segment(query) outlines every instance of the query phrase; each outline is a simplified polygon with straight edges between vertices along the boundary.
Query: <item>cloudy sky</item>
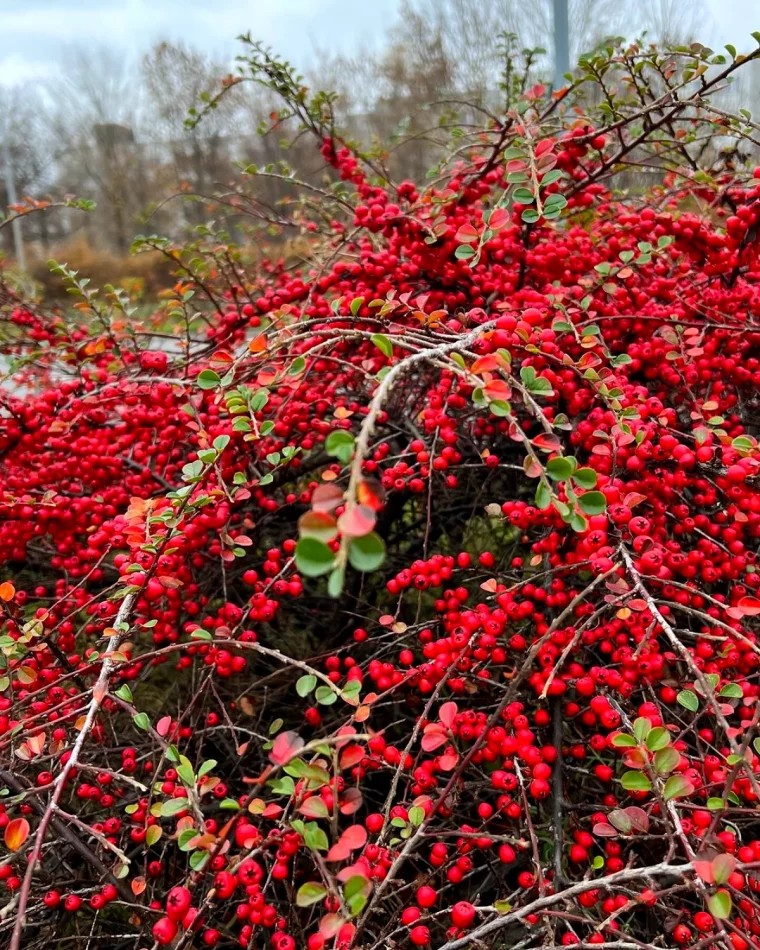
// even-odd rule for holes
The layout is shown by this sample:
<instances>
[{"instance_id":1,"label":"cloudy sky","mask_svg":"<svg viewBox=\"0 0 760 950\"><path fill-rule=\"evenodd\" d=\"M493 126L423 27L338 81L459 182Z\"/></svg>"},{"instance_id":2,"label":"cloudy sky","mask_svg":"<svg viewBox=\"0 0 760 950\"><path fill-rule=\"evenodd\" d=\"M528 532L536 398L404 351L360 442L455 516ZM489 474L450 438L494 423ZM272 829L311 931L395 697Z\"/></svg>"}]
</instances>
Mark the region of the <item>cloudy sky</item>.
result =
<instances>
[{"instance_id":1,"label":"cloudy sky","mask_svg":"<svg viewBox=\"0 0 760 950\"><path fill-rule=\"evenodd\" d=\"M158 39L181 40L228 58L235 54L234 36L250 30L254 37L266 41L297 63L309 64L318 49L372 45L398 7L398 0L0 0L0 84L13 84L55 75L58 60L65 47L86 43L108 44L121 50L128 56L141 53ZM730 41L740 48L752 48L751 30L760 30L760 0L706 0L712 17L699 39L714 46ZM625 4L635 4L638 0L620 0Z\"/></svg>"}]
</instances>

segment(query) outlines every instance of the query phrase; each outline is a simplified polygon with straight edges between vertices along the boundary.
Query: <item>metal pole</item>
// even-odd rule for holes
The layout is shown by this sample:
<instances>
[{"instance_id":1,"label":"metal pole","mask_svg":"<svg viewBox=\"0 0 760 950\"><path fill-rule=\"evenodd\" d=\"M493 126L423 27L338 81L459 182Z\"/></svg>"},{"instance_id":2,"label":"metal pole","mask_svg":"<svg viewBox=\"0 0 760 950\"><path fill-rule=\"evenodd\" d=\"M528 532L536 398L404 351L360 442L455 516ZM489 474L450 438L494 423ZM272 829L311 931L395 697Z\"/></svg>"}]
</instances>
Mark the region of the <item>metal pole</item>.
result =
<instances>
[{"instance_id":1,"label":"metal pole","mask_svg":"<svg viewBox=\"0 0 760 950\"><path fill-rule=\"evenodd\" d=\"M14 206L17 202L12 161L8 141L8 133L9 121L6 116L5 130L2 141L2 147L5 183L8 204ZM17 266L19 270L24 271L26 267L23 239L20 220L17 216L11 223Z\"/></svg>"},{"instance_id":2,"label":"metal pole","mask_svg":"<svg viewBox=\"0 0 760 950\"><path fill-rule=\"evenodd\" d=\"M555 71L554 88L559 89L567 85L563 75L570 71L569 40L568 0L553 0L554 38L554 59Z\"/></svg>"}]
</instances>

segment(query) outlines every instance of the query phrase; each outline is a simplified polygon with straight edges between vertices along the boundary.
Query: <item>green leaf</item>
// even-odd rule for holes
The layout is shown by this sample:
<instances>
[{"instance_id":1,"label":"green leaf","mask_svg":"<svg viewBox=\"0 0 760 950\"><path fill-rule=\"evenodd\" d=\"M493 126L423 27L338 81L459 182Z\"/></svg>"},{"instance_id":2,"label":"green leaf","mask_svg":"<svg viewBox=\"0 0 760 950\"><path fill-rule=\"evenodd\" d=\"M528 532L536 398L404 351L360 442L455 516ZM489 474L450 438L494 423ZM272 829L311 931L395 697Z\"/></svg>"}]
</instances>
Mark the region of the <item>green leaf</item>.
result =
<instances>
[{"instance_id":1,"label":"green leaf","mask_svg":"<svg viewBox=\"0 0 760 950\"><path fill-rule=\"evenodd\" d=\"M652 728L652 723L650 719L645 717L639 717L634 721L633 728L634 734L639 742L643 742L646 738Z\"/></svg>"},{"instance_id":2,"label":"green leaf","mask_svg":"<svg viewBox=\"0 0 760 950\"><path fill-rule=\"evenodd\" d=\"M559 210L563 209L567 206L568 202L564 195L558 193L554 193L547 196L544 203L544 208L547 210Z\"/></svg>"},{"instance_id":3,"label":"green leaf","mask_svg":"<svg viewBox=\"0 0 760 950\"><path fill-rule=\"evenodd\" d=\"M157 843L160 839L163 833L163 830L158 824L150 826L147 830L145 838L146 844L150 847Z\"/></svg>"},{"instance_id":4,"label":"green leaf","mask_svg":"<svg viewBox=\"0 0 760 950\"><path fill-rule=\"evenodd\" d=\"M192 853L189 860L190 867L195 871L199 871L203 869L208 862L210 858L209 852L203 850L199 850Z\"/></svg>"},{"instance_id":5,"label":"green leaf","mask_svg":"<svg viewBox=\"0 0 760 950\"><path fill-rule=\"evenodd\" d=\"M216 767L218 760L210 759L203 762L199 768L198 773L198 779L202 778Z\"/></svg>"},{"instance_id":6,"label":"green leaf","mask_svg":"<svg viewBox=\"0 0 760 950\"><path fill-rule=\"evenodd\" d=\"M724 889L720 889L708 897L707 904L710 912L714 918L721 920L729 918L731 914L732 902L730 893Z\"/></svg>"},{"instance_id":7,"label":"green leaf","mask_svg":"<svg viewBox=\"0 0 760 950\"><path fill-rule=\"evenodd\" d=\"M494 415L501 417L508 416L511 412L511 404L503 400L491 400L488 405L490 412Z\"/></svg>"},{"instance_id":8,"label":"green leaf","mask_svg":"<svg viewBox=\"0 0 760 950\"><path fill-rule=\"evenodd\" d=\"M589 491L578 497L578 505L583 512L588 515L598 515L603 513L606 509L606 499L603 493L598 491Z\"/></svg>"},{"instance_id":9,"label":"green leaf","mask_svg":"<svg viewBox=\"0 0 760 950\"><path fill-rule=\"evenodd\" d=\"M361 692L362 684L358 679L352 679L342 688L341 693L342 697L349 702L356 699Z\"/></svg>"},{"instance_id":10,"label":"green leaf","mask_svg":"<svg viewBox=\"0 0 760 950\"><path fill-rule=\"evenodd\" d=\"M319 577L331 571L335 556L327 544L313 537L304 537L298 540L295 553L297 570L308 577Z\"/></svg>"},{"instance_id":11,"label":"green leaf","mask_svg":"<svg viewBox=\"0 0 760 950\"><path fill-rule=\"evenodd\" d=\"M544 510L550 506L552 501L552 497L551 490L543 479L539 481L536 489L535 502L537 508Z\"/></svg>"},{"instance_id":12,"label":"green leaf","mask_svg":"<svg viewBox=\"0 0 760 950\"><path fill-rule=\"evenodd\" d=\"M221 381L220 377L214 370L206 369L199 374L197 378L197 385L204 390L208 390L216 388Z\"/></svg>"},{"instance_id":13,"label":"green leaf","mask_svg":"<svg viewBox=\"0 0 760 950\"><path fill-rule=\"evenodd\" d=\"M197 829L193 828L183 829L178 838L178 845L180 849L185 852L193 850L189 843L199 837L199 833Z\"/></svg>"},{"instance_id":14,"label":"green leaf","mask_svg":"<svg viewBox=\"0 0 760 950\"><path fill-rule=\"evenodd\" d=\"M719 695L723 697L743 699L743 690L737 683L726 683L721 689Z\"/></svg>"},{"instance_id":15,"label":"green leaf","mask_svg":"<svg viewBox=\"0 0 760 950\"><path fill-rule=\"evenodd\" d=\"M536 210L532 208L527 208L522 211L521 218L523 222L529 224L536 223L539 219L540 216Z\"/></svg>"},{"instance_id":16,"label":"green leaf","mask_svg":"<svg viewBox=\"0 0 760 950\"><path fill-rule=\"evenodd\" d=\"M663 790L663 798L668 801L674 798L690 796L694 791L694 786L683 775L677 774L670 777L667 781Z\"/></svg>"},{"instance_id":17,"label":"green leaf","mask_svg":"<svg viewBox=\"0 0 760 950\"><path fill-rule=\"evenodd\" d=\"M624 789L628 791L647 791L651 790L651 783L649 779L643 772L637 771L626 771L621 778L621 783Z\"/></svg>"},{"instance_id":18,"label":"green leaf","mask_svg":"<svg viewBox=\"0 0 760 950\"><path fill-rule=\"evenodd\" d=\"M171 798L161 804L161 817L170 817L175 815L184 810L187 810L189 806L187 798Z\"/></svg>"},{"instance_id":19,"label":"green leaf","mask_svg":"<svg viewBox=\"0 0 760 950\"><path fill-rule=\"evenodd\" d=\"M532 191L526 188L516 188L512 195L513 201L520 204L529 204L534 203L535 197Z\"/></svg>"},{"instance_id":20,"label":"green leaf","mask_svg":"<svg viewBox=\"0 0 760 950\"><path fill-rule=\"evenodd\" d=\"M345 465L349 462L353 453L355 439L352 434L344 430L339 429L331 432L327 437L325 443L325 449L328 454L337 458Z\"/></svg>"},{"instance_id":21,"label":"green leaf","mask_svg":"<svg viewBox=\"0 0 760 950\"><path fill-rule=\"evenodd\" d=\"M312 850L321 851L327 851L329 848L329 843L325 833L316 822L310 822L305 825L304 841L307 847Z\"/></svg>"},{"instance_id":22,"label":"green leaf","mask_svg":"<svg viewBox=\"0 0 760 950\"><path fill-rule=\"evenodd\" d=\"M324 705L331 705L335 703L338 697L336 692L326 685L322 685L317 688L315 693L315 697L318 703Z\"/></svg>"},{"instance_id":23,"label":"green leaf","mask_svg":"<svg viewBox=\"0 0 760 950\"><path fill-rule=\"evenodd\" d=\"M144 711L134 715L133 722L136 727L146 731L150 730L151 724L149 716Z\"/></svg>"},{"instance_id":24,"label":"green leaf","mask_svg":"<svg viewBox=\"0 0 760 950\"><path fill-rule=\"evenodd\" d=\"M385 558L385 544L376 532L371 532L361 537L351 539L349 550L349 561L355 569L364 572L373 571L381 566Z\"/></svg>"},{"instance_id":25,"label":"green leaf","mask_svg":"<svg viewBox=\"0 0 760 950\"><path fill-rule=\"evenodd\" d=\"M391 358L393 354L393 346L391 340L386 335L377 333L370 338L373 343L386 357Z\"/></svg>"},{"instance_id":26,"label":"green leaf","mask_svg":"<svg viewBox=\"0 0 760 950\"><path fill-rule=\"evenodd\" d=\"M624 733L619 733L612 738L612 746L620 748L635 748L637 745L636 738Z\"/></svg>"},{"instance_id":27,"label":"green leaf","mask_svg":"<svg viewBox=\"0 0 760 950\"><path fill-rule=\"evenodd\" d=\"M285 775L269 783L268 783L275 795L285 795L289 797L293 795L295 790L295 784L293 780L290 776Z\"/></svg>"},{"instance_id":28,"label":"green leaf","mask_svg":"<svg viewBox=\"0 0 760 950\"><path fill-rule=\"evenodd\" d=\"M573 530L577 532L582 533L588 530L588 523L585 517L579 513L573 512L570 520L570 524Z\"/></svg>"},{"instance_id":29,"label":"green leaf","mask_svg":"<svg viewBox=\"0 0 760 950\"><path fill-rule=\"evenodd\" d=\"M189 761L185 756L181 756L181 762L176 766L176 770L179 777L186 786L194 787L196 779L194 771Z\"/></svg>"},{"instance_id":30,"label":"green leaf","mask_svg":"<svg viewBox=\"0 0 760 950\"><path fill-rule=\"evenodd\" d=\"M680 760L680 756L677 750L671 746L659 750L654 757L654 764L656 771L660 774L669 774L677 767Z\"/></svg>"},{"instance_id":31,"label":"green leaf","mask_svg":"<svg viewBox=\"0 0 760 950\"><path fill-rule=\"evenodd\" d=\"M573 479L578 486L583 489L588 490L595 488L597 481L597 475L595 471L588 467L583 467L576 470L573 475Z\"/></svg>"},{"instance_id":32,"label":"green leaf","mask_svg":"<svg viewBox=\"0 0 760 950\"><path fill-rule=\"evenodd\" d=\"M296 684L296 691L301 698L304 698L313 691L317 684L317 677L312 674L308 674L299 678Z\"/></svg>"},{"instance_id":33,"label":"green leaf","mask_svg":"<svg viewBox=\"0 0 760 950\"><path fill-rule=\"evenodd\" d=\"M695 713L699 708L699 700L696 694L691 690L681 690L677 696L677 701L681 706Z\"/></svg>"},{"instance_id":34,"label":"green leaf","mask_svg":"<svg viewBox=\"0 0 760 950\"><path fill-rule=\"evenodd\" d=\"M302 885L298 890L296 896L296 905L300 907L307 907L320 901L326 896L327 892L326 888L322 884L315 882L309 882Z\"/></svg>"},{"instance_id":35,"label":"green leaf","mask_svg":"<svg viewBox=\"0 0 760 950\"><path fill-rule=\"evenodd\" d=\"M731 855L727 853L723 853L716 856L712 861L713 880L716 885L721 885L727 883L736 866L736 859Z\"/></svg>"},{"instance_id":36,"label":"green leaf","mask_svg":"<svg viewBox=\"0 0 760 950\"><path fill-rule=\"evenodd\" d=\"M455 254L455 258L459 260L466 260L474 257L476 253L474 248L465 244L461 244L456 249Z\"/></svg>"},{"instance_id":37,"label":"green leaf","mask_svg":"<svg viewBox=\"0 0 760 950\"><path fill-rule=\"evenodd\" d=\"M571 458L558 456L549 460L546 465L546 469L549 476L554 480L558 482L564 481L570 478L575 470L575 460Z\"/></svg>"},{"instance_id":38,"label":"green leaf","mask_svg":"<svg viewBox=\"0 0 760 950\"><path fill-rule=\"evenodd\" d=\"M354 875L344 884L344 895L347 900L362 892L368 887L369 883L368 879L362 875Z\"/></svg>"},{"instance_id":39,"label":"green leaf","mask_svg":"<svg viewBox=\"0 0 760 950\"><path fill-rule=\"evenodd\" d=\"M133 700L133 696L128 684L124 684L116 690L115 695L126 702L131 703Z\"/></svg>"},{"instance_id":40,"label":"green leaf","mask_svg":"<svg viewBox=\"0 0 760 950\"><path fill-rule=\"evenodd\" d=\"M646 735L646 745L650 752L657 752L665 748L670 745L671 738L667 729L663 727L655 727Z\"/></svg>"},{"instance_id":41,"label":"green leaf","mask_svg":"<svg viewBox=\"0 0 760 950\"><path fill-rule=\"evenodd\" d=\"M350 311L353 316L356 316L364 302L365 297L357 297L351 302L350 307Z\"/></svg>"}]
</instances>

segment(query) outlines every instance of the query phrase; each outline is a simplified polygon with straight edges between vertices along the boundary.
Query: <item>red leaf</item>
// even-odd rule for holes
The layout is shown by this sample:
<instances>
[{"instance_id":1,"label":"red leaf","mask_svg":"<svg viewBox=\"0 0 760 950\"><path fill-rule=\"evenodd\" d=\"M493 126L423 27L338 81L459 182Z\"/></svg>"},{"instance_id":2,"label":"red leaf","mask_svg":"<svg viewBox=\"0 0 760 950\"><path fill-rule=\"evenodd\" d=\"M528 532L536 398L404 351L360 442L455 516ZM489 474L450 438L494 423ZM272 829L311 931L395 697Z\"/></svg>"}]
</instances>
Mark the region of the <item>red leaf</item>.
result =
<instances>
[{"instance_id":1,"label":"red leaf","mask_svg":"<svg viewBox=\"0 0 760 950\"><path fill-rule=\"evenodd\" d=\"M487 397L492 400L507 400L511 397L512 389L506 381L499 379L492 379L484 386L484 391Z\"/></svg>"},{"instance_id":2,"label":"red leaf","mask_svg":"<svg viewBox=\"0 0 760 950\"><path fill-rule=\"evenodd\" d=\"M328 861L335 861L344 860L350 856L351 851L358 849L364 846L367 840L367 833L365 828L361 825L356 824L351 826L343 832L338 842L328 851L327 858Z\"/></svg>"},{"instance_id":3,"label":"red leaf","mask_svg":"<svg viewBox=\"0 0 760 950\"><path fill-rule=\"evenodd\" d=\"M341 814L348 815L354 814L361 809L363 802L362 794L358 788L350 787L341 795L339 802L339 809Z\"/></svg>"},{"instance_id":4,"label":"red leaf","mask_svg":"<svg viewBox=\"0 0 760 950\"><path fill-rule=\"evenodd\" d=\"M18 818L9 822L5 829L4 838L6 846L10 851L15 852L21 848L28 838L30 833L30 826L28 821L23 818Z\"/></svg>"},{"instance_id":5,"label":"red leaf","mask_svg":"<svg viewBox=\"0 0 760 950\"><path fill-rule=\"evenodd\" d=\"M445 735L439 732L429 732L424 735L421 742L422 749L427 752L432 752L446 744L447 738Z\"/></svg>"},{"instance_id":6,"label":"red leaf","mask_svg":"<svg viewBox=\"0 0 760 950\"><path fill-rule=\"evenodd\" d=\"M158 722L156 726L156 731L160 737L164 737L167 735L171 726L171 716L166 716L161 718Z\"/></svg>"},{"instance_id":7,"label":"red leaf","mask_svg":"<svg viewBox=\"0 0 760 950\"><path fill-rule=\"evenodd\" d=\"M493 210L489 218L488 223L489 230L497 231L508 225L510 219L508 211L502 208L498 208Z\"/></svg>"},{"instance_id":8,"label":"red leaf","mask_svg":"<svg viewBox=\"0 0 760 950\"><path fill-rule=\"evenodd\" d=\"M343 925L345 920L336 914L327 914L320 920L319 927L320 935L327 940L335 936Z\"/></svg>"},{"instance_id":9,"label":"red leaf","mask_svg":"<svg viewBox=\"0 0 760 950\"><path fill-rule=\"evenodd\" d=\"M458 711L457 703L453 702L447 702L442 705L439 711L439 720L449 729L451 729Z\"/></svg>"},{"instance_id":10,"label":"red leaf","mask_svg":"<svg viewBox=\"0 0 760 950\"><path fill-rule=\"evenodd\" d=\"M649 817L643 809L637 806L627 806L624 811L631 821L634 830L645 833L649 830Z\"/></svg>"},{"instance_id":11,"label":"red leaf","mask_svg":"<svg viewBox=\"0 0 760 950\"><path fill-rule=\"evenodd\" d=\"M601 822L594 825L593 829L593 834L602 837L616 837L618 832L613 826L605 822Z\"/></svg>"},{"instance_id":12,"label":"red leaf","mask_svg":"<svg viewBox=\"0 0 760 950\"><path fill-rule=\"evenodd\" d=\"M367 506L351 504L338 520L338 527L341 533L349 537L362 537L368 534L373 530L376 520L375 512Z\"/></svg>"},{"instance_id":13,"label":"red leaf","mask_svg":"<svg viewBox=\"0 0 760 950\"><path fill-rule=\"evenodd\" d=\"M710 857L698 856L694 860L693 864L696 873L703 882L707 884L711 884L714 882L713 877L712 861Z\"/></svg>"},{"instance_id":14,"label":"red leaf","mask_svg":"<svg viewBox=\"0 0 760 950\"><path fill-rule=\"evenodd\" d=\"M367 840L367 831L363 825L355 824L345 830L341 836L341 841L347 844L352 851L363 847Z\"/></svg>"},{"instance_id":15,"label":"red leaf","mask_svg":"<svg viewBox=\"0 0 760 950\"><path fill-rule=\"evenodd\" d=\"M361 762L365 755L365 749L360 745L355 744L347 746L340 756L340 767L343 769L348 769Z\"/></svg>"},{"instance_id":16,"label":"red leaf","mask_svg":"<svg viewBox=\"0 0 760 950\"><path fill-rule=\"evenodd\" d=\"M476 360L472 366L472 372L476 374L492 371L499 369L501 365L499 361L495 355L489 354Z\"/></svg>"},{"instance_id":17,"label":"red leaf","mask_svg":"<svg viewBox=\"0 0 760 950\"><path fill-rule=\"evenodd\" d=\"M459 244L472 242L479 239L479 233L475 227L472 224L468 223L461 226L456 233L455 239Z\"/></svg>"},{"instance_id":18,"label":"red leaf","mask_svg":"<svg viewBox=\"0 0 760 950\"><path fill-rule=\"evenodd\" d=\"M760 614L760 599L752 597L742 597L737 606L744 616L755 616Z\"/></svg>"},{"instance_id":19,"label":"red leaf","mask_svg":"<svg viewBox=\"0 0 760 950\"><path fill-rule=\"evenodd\" d=\"M313 492L311 501L314 512L329 512L341 504L343 500L343 492L338 486L331 484L320 484Z\"/></svg>"},{"instance_id":20,"label":"red leaf","mask_svg":"<svg viewBox=\"0 0 760 950\"><path fill-rule=\"evenodd\" d=\"M296 733L292 731L289 731L284 733L280 733L274 741L273 746L269 754L270 760L277 765L282 765L294 758L305 744L304 740Z\"/></svg>"},{"instance_id":21,"label":"red leaf","mask_svg":"<svg viewBox=\"0 0 760 950\"><path fill-rule=\"evenodd\" d=\"M542 433L536 436L532 441L535 446L545 451L556 451L561 449L561 442L557 436Z\"/></svg>"}]
</instances>

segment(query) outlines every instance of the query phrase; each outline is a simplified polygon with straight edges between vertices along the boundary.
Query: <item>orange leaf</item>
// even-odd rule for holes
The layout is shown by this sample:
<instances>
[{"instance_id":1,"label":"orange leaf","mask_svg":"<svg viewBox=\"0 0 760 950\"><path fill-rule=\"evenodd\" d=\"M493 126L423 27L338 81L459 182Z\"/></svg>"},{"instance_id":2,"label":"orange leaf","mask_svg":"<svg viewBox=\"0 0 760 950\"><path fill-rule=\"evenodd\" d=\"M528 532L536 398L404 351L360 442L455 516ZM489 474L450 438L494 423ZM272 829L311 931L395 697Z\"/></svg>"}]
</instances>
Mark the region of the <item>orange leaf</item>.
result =
<instances>
[{"instance_id":1,"label":"orange leaf","mask_svg":"<svg viewBox=\"0 0 760 950\"><path fill-rule=\"evenodd\" d=\"M6 846L10 851L15 852L21 848L28 838L30 833L30 826L27 820L23 818L18 818L13 820L6 826L5 831L4 838Z\"/></svg>"},{"instance_id":2,"label":"orange leaf","mask_svg":"<svg viewBox=\"0 0 760 950\"><path fill-rule=\"evenodd\" d=\"M380 511L384 505L385 499L385 492L380 483L374 479L364 479L359 482L356 491L357 500L360 504L368 507L375 511Z\"/></svg>"},{"instance_id":3,"label":"orange leaf","mask_svg":"<svg viewBox=\"0 0 760 950\"><path fill-rule=\"evenodd\" d=\"M15 595L15 587L9 580L0 584L0 599L6 602L11 601Z\"/></svg>"}]
</instances>

